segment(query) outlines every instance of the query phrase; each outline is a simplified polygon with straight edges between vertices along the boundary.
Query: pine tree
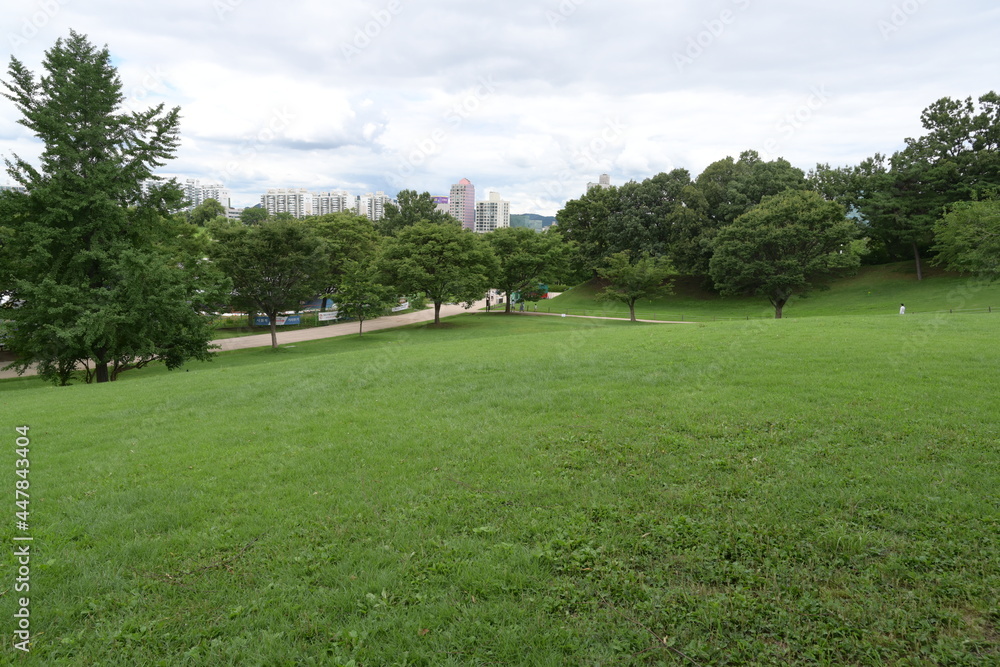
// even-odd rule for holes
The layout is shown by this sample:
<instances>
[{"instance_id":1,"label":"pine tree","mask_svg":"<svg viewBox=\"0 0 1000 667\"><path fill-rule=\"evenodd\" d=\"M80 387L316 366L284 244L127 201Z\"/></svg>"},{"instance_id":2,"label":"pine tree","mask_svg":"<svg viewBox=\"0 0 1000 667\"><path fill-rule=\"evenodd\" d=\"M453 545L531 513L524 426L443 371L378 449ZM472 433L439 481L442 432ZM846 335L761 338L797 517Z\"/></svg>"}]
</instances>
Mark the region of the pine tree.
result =
<instances>
[{"instance_id":1,"label":"pine tree","mask_svg":"<svg viewBox=\"0 0 1000 667\"><path fill-rule=\"evenodd\" d=\"M171 369L191 358L207 359L211 327L198 311L217 285L206 279L212 272L194 257L182 259L166 214L180 203L180 191L172 181L144 189L143 183L174 154L179 140L179 108L166 110L162 104L144 111L124 111L122 85L107 48L98 50L82 35L72 32L47 51L39 79L14 57L10 61L5 95L23 116L19 121L45 145L37 168L16 155L5 159L8 173L28 192L6 192L0 199L0 218L5 222L0 245L0 290L11 294L4 317L12 321L8 345L19 357L14 367L21 371L36 363L42 376L65 385L77 364L88 366L88 377L101 382L114 379L121 370L162 358Z\"/></svg>"}]
</instances>

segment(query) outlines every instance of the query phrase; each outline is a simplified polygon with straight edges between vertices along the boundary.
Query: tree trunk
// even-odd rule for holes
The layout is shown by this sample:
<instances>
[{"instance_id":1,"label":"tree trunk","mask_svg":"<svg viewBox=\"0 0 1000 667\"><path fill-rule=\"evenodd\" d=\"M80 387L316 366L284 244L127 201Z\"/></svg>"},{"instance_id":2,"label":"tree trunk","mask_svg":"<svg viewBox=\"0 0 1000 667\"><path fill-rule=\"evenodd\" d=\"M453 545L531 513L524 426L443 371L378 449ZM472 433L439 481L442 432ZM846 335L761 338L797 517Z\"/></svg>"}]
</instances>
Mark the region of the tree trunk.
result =
<instances>
[{"instance_id":1,"label":"tree trunk","mask_svg":"<svg viewBox=\"0 0 1000 667\"><path fill-rule=\"evenodd\" d=\"M440 315L441 301L434 301L434 324L436 325L440 324Z\"/></svg>"},{"instance_id":2,"label":"tree trunk","mask_svg":"<svg viewBox=\"0 0 1000 667\"><path fill-rule=\"evenodd\" d=\"M505 291L505 311L504 309L505 314L509 314L511 312L510 309L510 291Z\"/></svg>"},{"instance_id":3,"label":"tree trunk","mask_svg":"<svg viewBox=\"0 0 1000 667\"><path fill-rule=\"evenodd\" d=\"M922 272L921 259L918 246L916 242L912 244L914 253L917 276L917 280L920 281L922 280Z\"/></svg>"},{"instance_id":4,"label":"tree trunk","mask_svg":"<svg viewBox=\"0 0 1000 667\"><path fill-rule=\"evenodd\" d=\"M109 375L108 364L107 362L95 362L95 375L97 383L108 382L110 381Z\"/></svg>"},{"instance_id":5,"label":"tree trunk","mask_svg":"<svg viewBox=\"0 0 1000 667\"><path fill-rule=\"evenodd\" d=\"M775 319L782 319L782 313L783 307L788 300L780 300L778 301L772 302L774 306L775 310Z\"/></svg>"},{"instance_id":6,"label":"tree trunk","mask_svg":"<svg viewBox=\"0 0 1000 667\"><path fill-rule=\"evenodd\" d=\"M254 326L255 318L255 313L251 312L248 312L247 317L247 326L252 328Z\"/></svg>"},{"instance_id":7,"label":"tree trunk","mask_svg":"<svg viewBox=\"0 0 1000 667\"><path fill-rule=\"evenodd\" d=\"M630 319L633 323L637 321L636 319L634 307L634 300L633 302L629 302L630 314Z\"/></svg>"},{"instance_id":8,"label":"tree trunk","mask_svg":"<svg viewBox=\"0 0 1000 667\"><path fill-rule=\"evenodd\" d=\"M272 349L277 349L278 345L276 335L276 324L277 314L275 313L268 314L269 319L271 336L272 342Z\"/></svg>"},{"instance_id":9,"label":"tree trunk","mask_svg":"<svg viewBox=\"0 0 1000 667\"><path fill-rule=\"evenodd\" d=\"M363 318L359 317L359 335L360 337L363 333Z\"/></svg>"}]
</instances>

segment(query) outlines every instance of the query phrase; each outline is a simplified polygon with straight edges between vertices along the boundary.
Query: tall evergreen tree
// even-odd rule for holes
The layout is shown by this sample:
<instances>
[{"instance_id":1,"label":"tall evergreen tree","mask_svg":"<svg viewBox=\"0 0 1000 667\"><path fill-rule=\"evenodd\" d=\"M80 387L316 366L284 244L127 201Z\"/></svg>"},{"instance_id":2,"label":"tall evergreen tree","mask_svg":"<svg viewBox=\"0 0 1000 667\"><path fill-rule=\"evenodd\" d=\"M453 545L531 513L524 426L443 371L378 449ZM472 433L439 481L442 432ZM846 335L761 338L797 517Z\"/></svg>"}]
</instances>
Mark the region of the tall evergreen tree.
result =
<instances>
[{"instance_id":1,"label":"tall evergreen tree","mask_svg":"<svg viewBox=\"0 0 1000 667\"><path fill-rule=\"evenodd\" d=\"M97 382L113 380L118 372L136 363L163 358L171 369L191 358L207 359L211 330L207 319L199 314L202 298L214 288L203 280L211 272L194 260L182 263L169 242L168 210L179 206L181 193L173 182L145 189L142 184L173 155L178 144L179 109L159 106L143 111L124 111L122 85L107 48L97 49L82 35L72 32L46 52L40 79L13 56L10 61L4 94L23 116L19 121L45 143L38 168L20 157L5 158L8 174L27 189L27 193L7 192L0 200L0 211L6 226L0 252L0 282L11 297L5 317L13 321L9 345L19 357L13 367L23 370L35 363L44 377L66 384L76 364L92 365Z\"/></svg>"}]
</instances>

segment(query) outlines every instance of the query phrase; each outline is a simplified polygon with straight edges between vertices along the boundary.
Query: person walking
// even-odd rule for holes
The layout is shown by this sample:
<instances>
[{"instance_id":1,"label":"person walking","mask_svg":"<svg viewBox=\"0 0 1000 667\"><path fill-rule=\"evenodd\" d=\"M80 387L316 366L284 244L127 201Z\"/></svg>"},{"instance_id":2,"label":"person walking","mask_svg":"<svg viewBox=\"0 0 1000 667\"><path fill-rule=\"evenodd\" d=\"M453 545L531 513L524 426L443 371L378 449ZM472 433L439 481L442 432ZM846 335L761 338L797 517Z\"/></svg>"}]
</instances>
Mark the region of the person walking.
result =
<instances>
[{"instance_id":1,"label":"person walking","mask_svg":"<svg viewBox=\"0 0 1000 667\"><path fill-rule=\"evenodd\" d=\"M901 302L899 313L901 315L905 315L905 305L902 303Z\"/></svg>"}]
</instances>

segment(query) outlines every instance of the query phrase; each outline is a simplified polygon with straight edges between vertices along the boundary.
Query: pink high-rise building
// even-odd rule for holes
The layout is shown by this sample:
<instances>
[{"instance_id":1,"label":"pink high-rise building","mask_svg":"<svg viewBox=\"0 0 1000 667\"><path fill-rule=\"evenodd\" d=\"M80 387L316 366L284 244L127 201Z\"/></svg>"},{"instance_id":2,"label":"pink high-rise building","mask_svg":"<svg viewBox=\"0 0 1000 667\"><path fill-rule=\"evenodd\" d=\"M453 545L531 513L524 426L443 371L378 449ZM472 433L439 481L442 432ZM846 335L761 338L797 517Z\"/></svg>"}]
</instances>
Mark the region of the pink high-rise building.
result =
<instances>
[{"instance_id":1,"label":"pink high-rise building","mask_svg":"<svg viewBox=\"0 0 1000 667\"><path fill-rule=\"evenodd\" d=\"M475 230L476 207L474 186L468 179L464 178L457 183L451 186L449 201L449 214L459 220L464 228L471 230Z\"/></svg>"}]
</instances>

